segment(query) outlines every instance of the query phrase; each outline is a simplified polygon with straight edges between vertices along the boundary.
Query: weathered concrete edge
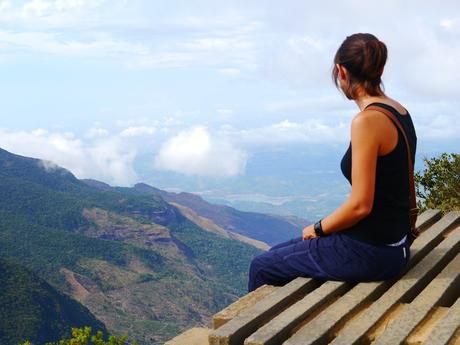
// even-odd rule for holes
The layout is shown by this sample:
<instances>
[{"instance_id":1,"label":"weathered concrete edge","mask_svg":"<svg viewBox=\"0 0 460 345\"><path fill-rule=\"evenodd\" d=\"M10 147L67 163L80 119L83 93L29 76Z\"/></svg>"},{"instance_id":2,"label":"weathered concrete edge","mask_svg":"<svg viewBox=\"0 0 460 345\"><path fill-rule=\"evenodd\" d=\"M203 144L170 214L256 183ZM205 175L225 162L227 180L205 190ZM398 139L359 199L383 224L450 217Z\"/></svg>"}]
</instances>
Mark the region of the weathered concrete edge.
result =
<instances>
[{"instance_id":1,"label":"weathered concrete edge","mask_svg":"<svg viewBox=\"0 0 460 345\"><path fill-rule=\"evenodd\" d=\"M423 231L424 230L432 225L441 218L441 211L436 209L429 209L421 213L417 218L416 227Z\"/></svg>"},{"instance_id":2,"label":"weathered concrete edge","mask_svg":"<svg viewBox=\"0 0 460 345\"><path fill-rule=\"evenodd\" d=\"M290 332L297 326L310 314L315 310L335 297L345 292L351 286L344 282L328 281L307 295L301 300L295 303L266 324L246 339L244 345L268 345L279 344L288 338Z\"/></svg>"},{"instance_id":3,"label":"weathered concrete edge","mask_svg":"<svg viewBox=\"0 0 460 345\"><path fill-rule=\"evenodd\" d=\"M451 306L449 312L440 320L438 322L427 339L424 343L424 345L448 345L452 341L455 334L460 328L460 296L455 303Z\"/></svg>"},{"instance_id":4,"label":"weathered concrete edge","mask_svg":"<svg viewBox=\"0 0 460 345\"><path fill-rule=\"evenodd\" d=\"M293 302L303 294L316 288L319 283L311 278L297 278L260 301L253 306L243 311L237 316L218 329L213 331L209 336L209 345L230 345L243 343L245 338L255 331L257 327L263 324L286 307Z\"/></svg>"},{"instance_id":5,"label":"weathered concrete edge","mask_svg":"<svg viewBox=\"0 0 460 345\"><path fill-rule=\"evenodd\" d=\"M194 327L196 328L191 328L171 339L163 345L202 345L207 344L202 341L207 341L208 335L211 330L209 328L199 327Z\"/></svg>"},{"instance_id":6,"label":"weathered concrete edge","mask_svg":"<svg viewBox=\"0 0 460 345\"><path fill-rule=\"evenodd\" d=\"M377 338L373 345L397 344L404 341L416 328L428 314L432 308L436 306L443 297L450 287L457 285L460 280L460 253L455 257L411 303L406 306L402 313L398 315L391 325ZM459 247L460 249L460 235L459 238ZM460 227L459 229L459 236L460 234Z\"/></svg>"},{"instance_id":7,"label":"weathered concrete edge","mask_svg":"<svg viewBox=\"0 0 460 345\"><path fill-rule=\"evenodd\" d=\"M360 316L348 324L338 337L331 342L331 345L346 345L359 344L381 318L395 305L400 302L407 296L411 295L418 290L429 284L429 281L437 275L442 269L442 265L449 261L456 254L460 244L460 227L457 232L442 241L435 250L442 251L442 255L436 252L431 252L401 278L387 291L378 299ZM365 341L371 341L370 338Z\"/></svg>"},{"instance_id":8,"label":"weathered concrete edge","mask_svg":"<svg viewBox=\"0 0 460 345\"><path fill-rule=\"evenodd\" d=\"M213 316L212 324L212 328L216 329L222 326L235 317L244 310L252 306L256 303L272 293L280 287L269 285L263 285L257 289L245 295L236 301L229 305L224 309L220 311Z\"/></svg>"},{"instance_id":9,"label":"weathered concrete edge","mask_svg":"<svg viewBox=\"0 0 460 345\"><path fill-rule=\"evenodd\" d=\"M333 329L346 317L352 314L368 301L381 295L392 283L385 280L385 282L361 283L357 285L316 318L300 330L283 344L288 345L300 344L305 345L322 343L330 336ZM460 212L451 212L442 218L421 235L414 243L416 250L410 261L409 268L415 265L421 260L424 253L426 253L435 246L442 240L442 234L453 225L460 220ZM350 345L345 340L342 344ZM344 339L341 334L340 339ZM334 341L338 342L337 337Z\"/></svg>"}]
</instances>

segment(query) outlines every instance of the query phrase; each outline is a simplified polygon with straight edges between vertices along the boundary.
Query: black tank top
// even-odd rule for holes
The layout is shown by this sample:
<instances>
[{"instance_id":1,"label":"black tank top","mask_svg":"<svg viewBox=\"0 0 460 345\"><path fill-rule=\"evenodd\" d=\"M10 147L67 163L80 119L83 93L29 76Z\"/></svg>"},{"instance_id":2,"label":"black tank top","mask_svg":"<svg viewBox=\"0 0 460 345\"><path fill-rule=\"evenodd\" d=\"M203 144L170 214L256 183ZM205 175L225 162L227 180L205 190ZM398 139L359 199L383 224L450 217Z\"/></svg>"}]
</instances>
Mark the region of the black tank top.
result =
<instances>
[{"instance_id":1,"label":"black tank top","mask_svg":"<svg viewBox=\"0 0 460 345\"><path fill-rule=\"evenodd\" d=\"M373 244L388 244L400 241L410 229L409 208L409 180L408 171L407 148L403 135L397 126L398 140L396 147L388 154L377 157L375 189L373 207L370 214L351 227L344 229L343 233L354 239ZM408 137L413 163L415 158L417 139L413 123L409 113L402 115L393 107L383 103L376 102L372 105L377 105L385 108L392 112L398 119L403 127ZM351 175L352 159L351 142L341 161L341 170L348 181L352 184Z\"/></svg>"}]
</instances>

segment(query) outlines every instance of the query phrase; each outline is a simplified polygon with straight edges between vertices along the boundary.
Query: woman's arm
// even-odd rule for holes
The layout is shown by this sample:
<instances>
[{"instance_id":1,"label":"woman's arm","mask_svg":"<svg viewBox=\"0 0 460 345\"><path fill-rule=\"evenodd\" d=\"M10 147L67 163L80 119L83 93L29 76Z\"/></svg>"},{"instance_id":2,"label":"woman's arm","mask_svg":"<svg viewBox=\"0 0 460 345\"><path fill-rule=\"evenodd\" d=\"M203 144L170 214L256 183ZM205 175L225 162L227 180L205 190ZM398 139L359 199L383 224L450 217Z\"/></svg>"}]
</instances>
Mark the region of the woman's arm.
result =
<instances>
[{"instance_id":1,"label":"woman's arm","mask_svg":"<svg viewBox=\"0 0 460 345\"><path fill-rule=\"evenodd\" d=\"M321 220L322 229L326 235L350 227L368 215L372 211L375 188L376 165L379 148L379 133L381 133L381 122L377 121L374 112L367 111L359 114L353 119L351 126L352 158L352 188L351 193L347 200L331 214ZM303 234L303 239L308 239L316 236L312 224L304 229Z\"/></svg>"}]
</instances>

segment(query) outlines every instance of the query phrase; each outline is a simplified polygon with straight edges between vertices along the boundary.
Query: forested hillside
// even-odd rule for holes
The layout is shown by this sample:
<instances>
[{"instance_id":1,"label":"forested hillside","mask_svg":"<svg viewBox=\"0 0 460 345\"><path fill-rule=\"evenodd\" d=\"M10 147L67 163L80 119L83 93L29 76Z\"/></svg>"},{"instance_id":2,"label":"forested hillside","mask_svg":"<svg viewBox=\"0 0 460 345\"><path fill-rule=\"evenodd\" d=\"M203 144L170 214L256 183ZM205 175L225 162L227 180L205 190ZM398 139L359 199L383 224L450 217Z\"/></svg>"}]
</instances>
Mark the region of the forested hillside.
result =
<instances>
[{"instance_id":1,"label":"forested hillside","mask_svg":"<svg viewBox=\"0 0 460 345\"><path fill-rule=\"evenodd\" d=\"M64 336L69 336L70 326L79 326L90 325L92 329L105 331L104 325L100 322L84 307L80 303L57 291L47 283L28 270L11 261L0 258L0 344L17 344L26 340L32 340L36 345L51 340L55 341Z\"/></svg>"},{"instance_id":2,"label":"forested hillside","mask_svg":"<svg viewBox=\"0 0 460 345\"><path fill-rule=\"evenodd\" d=\"M178 210L157 195L135 194L113 189L103 190L86 185L66 170L39 160L18 156L0 149L0 256L13 260L30 269L57 289L72 296L90 310L112 333L119 334L127 332L144 344L159 344L184 328L207 322L212 314L246 292L247 269L251 258L259 252L258 248L204 230L184 217Z\"/></svg>"}]
</instances>

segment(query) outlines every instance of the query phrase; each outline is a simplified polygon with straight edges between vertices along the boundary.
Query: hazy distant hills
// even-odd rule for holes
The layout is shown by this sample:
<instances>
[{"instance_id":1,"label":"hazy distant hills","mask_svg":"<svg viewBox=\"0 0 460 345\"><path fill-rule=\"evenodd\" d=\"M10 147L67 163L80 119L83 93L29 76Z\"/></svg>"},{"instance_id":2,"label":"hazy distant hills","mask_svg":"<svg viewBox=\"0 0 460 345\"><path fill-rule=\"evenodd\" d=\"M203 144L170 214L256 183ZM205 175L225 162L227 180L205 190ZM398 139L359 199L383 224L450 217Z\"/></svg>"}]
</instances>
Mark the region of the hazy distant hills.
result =
<instances>
[{"instance_id":1,"label":"hazy distant hills","mask_svg":"<svg viewBox=\"0 0 460 345\"><path fill-rule=\"evenodd\" d=\"M148 185L143 183L138 183L132 188L115 188L118 190L127 193L142 195L148 195L160 197L166 201L176 206L186 217L205 228L223 235L228 234L242 235L244 237L234 237L250 243L250 239L255 239L272 245L300 235L302 228L308 225L308 221L294 216L290 217L284 216L270 215L254 212L244 212L228 206L211 204L199 196L191 193L184 192L178 193L168 192ZM89 185L104 190L110 190L112 187L102 182L94 180L81 180Z\"/></svg>"},{"instance_id":2,"label":"hazy distant hills","mask_svg":"<svg viewBox=\"0 0 460 345\"><path fill-rule=\"evenodd\" d=\"M208 218L218 225L229 231L231 231L256 239L263 241L271 245L278 243L292 237L300 236L301 229L307 225L309 221L296 217L284 217L253 212L244 212L228 206L211 204L199 196L187 192L176 193L166 192L141 183L135 185L134 189L141 192L160 195L167 201L179 204L191 209L201 216Z\"/></svg>"},{"instance_id":3,"label":"hazy distant hills","mask_svg":"<svg viewBox=\"0 0 460 345\"><path fill-rule=\"evenodd\" d=\"M340 170L340 159L346 150L348 143L334 146L328 145L305 144L299 145L280 145L279 147L262 149L252 152L246 166L244 173L224 179L207 178L200 176L188 176L170 171L158 171L151 168L151 157L140 155L136 160L135 169L142 181L159 188L171 191L192 191L211 203L225 205L241 210L252 212L285 215L293 215L313 221L325 216L339 206L346 198L350 191L349 183L343 176Z\"/></svg>"},{"instance_id":4,"label":"hazy distant hills","mask_svg":"<svg viewBox=\"0 0 460 345\"><path fill-rule=\"evenodd\" d=\"M46 341L59 339L63 336L70 336L70 326L91 326L93 330L98 330L106 331L104 325L100 322L81 304L56 290L43 280L30 271L11 261L0 258L0 344L16 344L30 339L36 344L42 344Z\"/></svg>"},{"instance_id":5,"label":"hazy distant hills","mask_svg":"<svg viewBox=\"0 0 460 345\"><path fill-rule=\"evenodd\" d=\"M142 184L132 188L114 188L97 181L79 181L68 171L47 162L12 154L0 149L0 254L32 270L58 290L68 294L80 302L112 332L116 334L127 332L144 344L158 344L185 328L207 322L212 314L246 292L247 272L249 262L260 250L248 243L249 236L256 236L271 243L298 235L298 220L290 221L277 217L242 212L226 207L212 205L188 193L173 195Z\"/></svg>"}]
</instances>

